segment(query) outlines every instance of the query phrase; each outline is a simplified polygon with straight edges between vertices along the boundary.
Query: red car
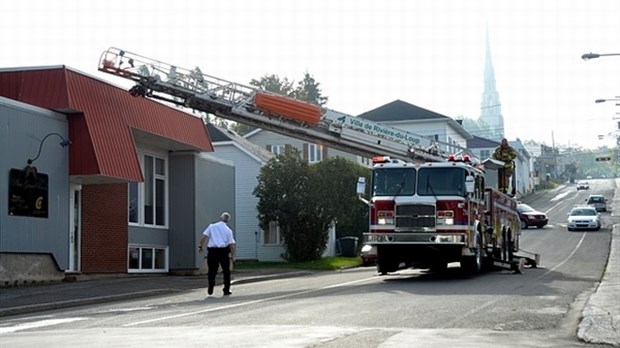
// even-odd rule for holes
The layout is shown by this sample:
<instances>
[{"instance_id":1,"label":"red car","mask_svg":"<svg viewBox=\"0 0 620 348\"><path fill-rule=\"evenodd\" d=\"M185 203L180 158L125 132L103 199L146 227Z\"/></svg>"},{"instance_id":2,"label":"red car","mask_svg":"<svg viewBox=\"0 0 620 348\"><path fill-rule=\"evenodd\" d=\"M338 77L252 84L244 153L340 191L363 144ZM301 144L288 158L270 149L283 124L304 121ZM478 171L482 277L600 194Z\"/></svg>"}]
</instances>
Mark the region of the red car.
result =
<instances>
[{"instance_id":1,"label":"red car","mask_svg":"<svg viewBox=\"0 0 620 348\"><path fill-rule=\"evenodd\" d=\"M518 212L521 223L521 229L526 229L530 226L535 226L538 228L542 228L548 224L548 218L545 213L536 210L528 205L523 203L518 203L517 208Z\"/></svg>"},{"instance_id":2,"label":"red car","mask_svg":"<svg viewBox=\"0 0 620 348\"><path fill-rule=\"evenodd\" d=\"M364 245L361 250L361 257L363 265L364 266L368 266L372 265L376 263L377 257L376 247L369 245Z\"/></svg>"}]
</instances>

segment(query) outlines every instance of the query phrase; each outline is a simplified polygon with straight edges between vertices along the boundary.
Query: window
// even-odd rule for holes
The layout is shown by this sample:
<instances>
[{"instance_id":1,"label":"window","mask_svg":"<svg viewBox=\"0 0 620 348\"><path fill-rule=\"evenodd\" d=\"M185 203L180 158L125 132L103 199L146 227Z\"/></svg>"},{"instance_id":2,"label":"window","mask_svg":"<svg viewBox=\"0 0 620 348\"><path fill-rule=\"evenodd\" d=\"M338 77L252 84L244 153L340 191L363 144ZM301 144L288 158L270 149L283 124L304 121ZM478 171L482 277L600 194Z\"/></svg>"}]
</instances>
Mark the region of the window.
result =
<instances>
[{"instance_id":1,"label":"window","mask_svg":"<svg viewBox=\"0 0 620 348\"><path fill-rule=\"evenodd\" d=\"M280 155L284 154L285 150L285 146L283 145L273 145L270 147L270 151L275 155Z\"/></svg>"},{"instance_id":2,"label":"window","mask_svg":"<svg viewBox=\"0 0 620 348\"><path fill-rule=\"evenodd\" d=\"M322 145L312 144L308 144L308 161L309 163L313 163L320 162L322 159L323 147Z\"/></svg>"},{"instance_id":3,"label":"window","mask_svg":"<svg viewBox=\"0 0 620 348\"><path fill-rule=\"evenodd\" d=\"M364 166L368 167L372 167L372 163L371 159L366 157L358 156L358 163L359 163Z\"/></svg>"},{"instance_id":4,"label":"window","mask_svg":"<svg viewBox=\"0 0 620 348\"><path fill-rule=\"evenodd\" d=\"M130 183L128 186L128 217L129 223L144 226L152 226L167 227L167 160L163 157L159 157L145 154L140 156L143 167L144 179L144 183Z\"/></svg>"},{"instance_id":5,"label":"window","mask_svg":"<svg viewBox=\"0 0 620 348\"><path fill-rule=\"evenodd\" d=\"M167 262L168 258L168 247L158 247L129 245L128 262L128 271L132 273L140 273L168 272L168 266Z\"/></svg>"},{"instance_id":6,"label":"window","mask_svg":"<svg viewBox=\"0 0 620 348\"><path fill-rule=\"evenodd\" d=\"M264 244L280 244L280 232L279 225L274 221L273 221L269 223L269 227L268 229L264 231Z\"/></svg>"},{"instance_id":7,"label":"window","mask_svg":"<svg viewBox=\"0 0 620 348\"><path fill-rule=\"evenodd\" d=\"M421 196L445 196L450 195L465 196L465 191L464 182L465 184L466 171L461 168L448 168L430 167L428 168L421 168L418 172L418 180L417 193Z\"/></svg>"},{"instance_id":8,"label":"window","mask_svg":"<svg viewBox=\"0 0 620 348\"><path fill-rule=\"evenodd\" d=\"M378 169L373 172L372 182L373 191L372 196L403 196L412 195L415 193L414 189L414 185L416 178L416 170L412 167L408 168L392 168Z\"/></svg>"}]
</instances>

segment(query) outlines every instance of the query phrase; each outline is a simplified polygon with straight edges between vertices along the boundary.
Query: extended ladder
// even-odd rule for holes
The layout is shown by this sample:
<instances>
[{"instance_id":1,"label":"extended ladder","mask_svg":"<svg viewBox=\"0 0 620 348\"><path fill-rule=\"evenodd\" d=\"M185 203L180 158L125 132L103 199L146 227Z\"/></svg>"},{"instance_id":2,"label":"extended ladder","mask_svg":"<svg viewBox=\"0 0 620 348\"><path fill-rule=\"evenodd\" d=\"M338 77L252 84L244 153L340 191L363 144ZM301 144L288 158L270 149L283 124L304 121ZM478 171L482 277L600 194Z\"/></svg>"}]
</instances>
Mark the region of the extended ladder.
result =
<instances>
[{"instance_id":1,"label":"extended ladder","mask_svg":"<svg viewBox=\"0 0 620 348\"><path fill-rule=\"evenodd\" d=\"M445 156L439 146L444 144L413 133L317 106L204 74L197 66L193 71L151 59L116 48L110 48L102 54L98 69L103 72L132 80L137 83L128 91L135 97L143 96L161 100L215 115L224 118L314 143L320 143L330 147L366 157L384 155L407 160L431 162L445 161Z\"/></svg>"}]
</instances>

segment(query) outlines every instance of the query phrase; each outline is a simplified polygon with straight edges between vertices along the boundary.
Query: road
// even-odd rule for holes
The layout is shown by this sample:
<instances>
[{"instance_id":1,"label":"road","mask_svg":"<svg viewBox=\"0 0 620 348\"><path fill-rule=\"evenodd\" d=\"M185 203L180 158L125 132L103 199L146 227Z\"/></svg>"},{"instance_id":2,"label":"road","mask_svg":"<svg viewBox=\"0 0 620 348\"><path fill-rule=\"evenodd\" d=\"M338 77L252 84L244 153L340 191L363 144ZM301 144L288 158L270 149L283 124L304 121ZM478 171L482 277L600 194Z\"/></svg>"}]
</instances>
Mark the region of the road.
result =
<instances>
[{"instance_id":1,"label":"road","mask_svg":"<svg viewBox=\"0 0 620 348\"><path fill-rule=\"evenodd\" d=\"M306 276L233 286L233 296L224 297L218 292L210 297L201 289L171 295L18 316L0 320L0 347L131 347L136 346L171 347L416 347L596 347L579 341L576 332L583 306L602 275L608 257L612 219L610 213L603 213L603 228L597 232L568 232L565 227L566 216L571 207L584 201L588 194L596 192L612 198L614 189L612 180L592 180L590 191L579 191L571 184L554 195L528 202L531 206L548 214L551 223L543 229L531 228L523 231L521 249L541 255L541 267L514 274L508 271L492 271L471 278L461 274L457 264L451 264L445 273L435 274L422 270L407 270L379 277L373 267L349 269L339 272L321 272Z\"/></svg>"}]
</instances>

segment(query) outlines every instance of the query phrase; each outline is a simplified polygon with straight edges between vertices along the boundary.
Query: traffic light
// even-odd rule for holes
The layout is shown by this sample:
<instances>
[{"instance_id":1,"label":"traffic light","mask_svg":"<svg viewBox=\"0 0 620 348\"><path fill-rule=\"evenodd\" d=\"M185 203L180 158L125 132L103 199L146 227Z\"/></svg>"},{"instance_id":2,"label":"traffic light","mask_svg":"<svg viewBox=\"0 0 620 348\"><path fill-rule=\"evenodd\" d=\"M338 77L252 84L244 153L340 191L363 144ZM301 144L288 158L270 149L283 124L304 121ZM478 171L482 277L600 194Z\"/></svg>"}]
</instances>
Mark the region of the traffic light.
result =
<instances>
[{"instance_id":1,"label":"traffic light","mask_svg":"<svg viewBox=\"0 0 620 348\"><path fill-rule=\"evenodd\" d=\"M598 156L600 157L596 157L595 159L597 162L602 161L611 161L611 157L609 156Z\"/></svg>"}]
</instances>

